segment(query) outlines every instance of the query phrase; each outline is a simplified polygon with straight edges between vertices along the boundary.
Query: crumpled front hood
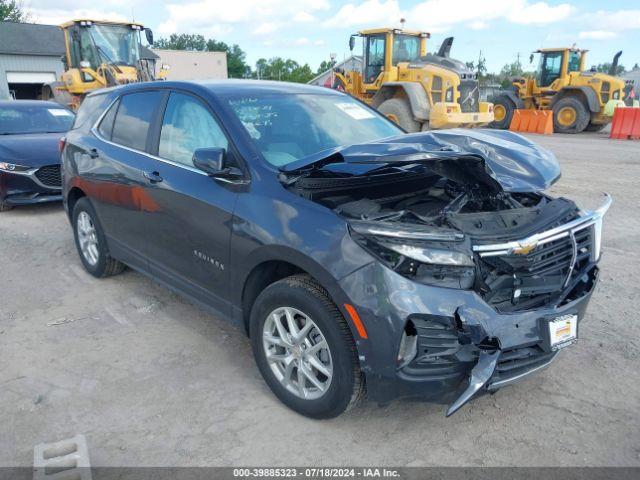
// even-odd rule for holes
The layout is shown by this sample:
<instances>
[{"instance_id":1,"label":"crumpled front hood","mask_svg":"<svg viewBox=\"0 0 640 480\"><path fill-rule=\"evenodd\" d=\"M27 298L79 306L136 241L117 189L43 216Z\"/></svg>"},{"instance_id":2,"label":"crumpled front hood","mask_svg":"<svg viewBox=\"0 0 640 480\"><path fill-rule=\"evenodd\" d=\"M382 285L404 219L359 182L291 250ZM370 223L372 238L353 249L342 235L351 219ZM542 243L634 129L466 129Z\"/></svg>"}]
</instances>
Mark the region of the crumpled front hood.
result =
<instances>
[{"instance_id":1,"label":"crumpled front hood","mask_svg":"<svg viewBox=\"0 0 640 480\"><path fill-rule=\"evenodd\" d=\"M0 136L0 161L14 163L25 166L34 167L60 163L60 155L58 143L60 138L64 136L64 133L40 133L36 134L26 134L4 135Z\"/></svg>"},{"instance_id":2,"label":"crumpled front hood","mask_svg":"<svg viewBox=\"0 0 640 480\"><path fill-rule=\"evenodd\" d=\"M377 168L382 164L432 163L435 171L455 180L468 181L476 180L480 183L499 188L508 192L533 192L547 189L560 178L560 167L555 155L519 134L508 131L484 129L451 129L402 135L364 144L356 144L323 151L289 164L280 170L287 172L299 170L312 164L322 164L324 170L332 170L333 165L342 173L346 173L352 163L355 172L362 172L362 164L367 164Z\"/></svg>"}]
</instances>

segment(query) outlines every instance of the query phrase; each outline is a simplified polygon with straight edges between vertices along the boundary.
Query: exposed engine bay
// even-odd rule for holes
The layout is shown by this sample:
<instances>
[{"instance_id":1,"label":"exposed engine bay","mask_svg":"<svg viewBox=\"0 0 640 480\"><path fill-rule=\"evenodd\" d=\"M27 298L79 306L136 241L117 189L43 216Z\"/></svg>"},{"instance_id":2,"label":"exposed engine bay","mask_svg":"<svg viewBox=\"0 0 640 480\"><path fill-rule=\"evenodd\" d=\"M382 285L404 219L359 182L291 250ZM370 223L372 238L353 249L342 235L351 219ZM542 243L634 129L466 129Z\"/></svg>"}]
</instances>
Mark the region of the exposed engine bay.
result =
<instances>
[{"instance_id":1,"label":"exposed engine bay","mask_svg":"<svg viewBox=\"0 0 640 480\"><path fill-rule=\"evenodd\" d=\"M478 239L494 239L523 236L529 231L554 222L559 217L569 217L577 212L577 207L571 201L564 199L553 199L541 193L509 193L483 185L453 180L431 171L428 165L413 165L406 168L397 168L383 173L349 177L338 177L331 175L311 176L299 179L293 188L298 194L322 204L348 220L359 220L373 222L454 229Z\"/></svg>"}]
</instances>

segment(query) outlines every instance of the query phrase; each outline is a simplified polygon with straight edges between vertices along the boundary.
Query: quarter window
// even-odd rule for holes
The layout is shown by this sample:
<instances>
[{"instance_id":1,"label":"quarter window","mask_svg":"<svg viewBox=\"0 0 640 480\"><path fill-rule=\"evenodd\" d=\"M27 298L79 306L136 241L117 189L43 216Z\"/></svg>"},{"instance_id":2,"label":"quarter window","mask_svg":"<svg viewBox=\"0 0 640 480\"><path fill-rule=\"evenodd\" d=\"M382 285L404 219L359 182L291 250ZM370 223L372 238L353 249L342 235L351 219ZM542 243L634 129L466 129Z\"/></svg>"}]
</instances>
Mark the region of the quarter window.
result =
<instances>
[{"instance_id":1,"label":"quarter window","mask_svg":"<svg viewBox=\"0 0 640 480\"><path fill-rule=\"evenodd\" d=\"M162 96L162 92L158 91L147 91L124 95L120 101L113 127L112 141L121 145L143 151L145 150L146 142L150 123L155 109Z\"/></svg>"},{"instance_id":2,"label":"quarter window","mask_svg":"<svg viewBox=\"0 0 640 480\"><path fill-rule=\"evenodd\" d=\"M192 157L195 150L202 148L228 148L228 141L220 127L209 111L200 101L189 95L172 92L168 101L162 124L158 153L160 157L193 167Z\"/></svg>"},{"instance_id":3,"label":"quarter window","mask_svg":"<svg viewBox=\"0 0 640 480\"><path fill-rule=\"evenodd\" d=\"M108 140L111 140L115 116L117 111L118 103L120 102L115 102L108 111L103 118L98 128L98 131L102 137Z\"/></svg>"},{"instance_id":4,"label":"quarter window","mask_svg":"<svg viewBox=\"0 0 640 480\"><path fill-rule=\"evenodd\" d=\"M571 52L569 53L568 62L568 71L571 72L576 72L580 71L580 67L581 53L579 52Z\"/></svg>"}]
</instances>

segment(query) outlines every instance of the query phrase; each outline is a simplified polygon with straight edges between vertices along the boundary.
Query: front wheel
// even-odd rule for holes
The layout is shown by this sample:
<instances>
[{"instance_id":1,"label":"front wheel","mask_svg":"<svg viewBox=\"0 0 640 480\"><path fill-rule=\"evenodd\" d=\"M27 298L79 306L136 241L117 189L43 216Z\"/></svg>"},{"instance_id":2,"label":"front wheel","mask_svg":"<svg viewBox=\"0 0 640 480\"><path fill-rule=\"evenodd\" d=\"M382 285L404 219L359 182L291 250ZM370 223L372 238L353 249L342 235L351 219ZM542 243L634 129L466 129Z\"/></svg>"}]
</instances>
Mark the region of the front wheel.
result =
<instances>
[{"instance_id":1,"label":"front wheel","mask_svg":"<svg viewBox=\"0 0 640 480\"><path fill-rule=\"evenodd\" d=\"M297 412L312 418L323 419L336 417L356 404L364 394L364 379L360 371L355 344L349 328L344 318L325 290L308 275L294 275L270 285L257 298L251 312L250 334L253 352L259 369L266 382L277 397L286 405Z\"/></svg>"}]
</instances>

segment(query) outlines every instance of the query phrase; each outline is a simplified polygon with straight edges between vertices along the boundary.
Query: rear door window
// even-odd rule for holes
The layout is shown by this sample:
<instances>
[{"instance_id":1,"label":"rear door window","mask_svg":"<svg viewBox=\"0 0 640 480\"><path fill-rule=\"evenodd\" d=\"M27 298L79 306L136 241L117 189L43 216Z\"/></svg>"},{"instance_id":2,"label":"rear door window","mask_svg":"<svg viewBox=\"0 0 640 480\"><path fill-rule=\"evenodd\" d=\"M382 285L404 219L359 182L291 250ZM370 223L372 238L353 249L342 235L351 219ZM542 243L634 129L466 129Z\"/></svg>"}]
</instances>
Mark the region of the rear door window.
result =
<instances>
[{"instance_id":1,"label":"rear door window","mask_svg":"<svg viewBox=\"0 0 640 480\"><path fill-rule=\"evenodd\" d=\"M162 97L163 92L159 91L147 91L134 93L124 95L120 100L115 120L113 126L112 141L121 145L143 151L145 150L149 128L154 112Z\"/></svg>"}]
</instances>

